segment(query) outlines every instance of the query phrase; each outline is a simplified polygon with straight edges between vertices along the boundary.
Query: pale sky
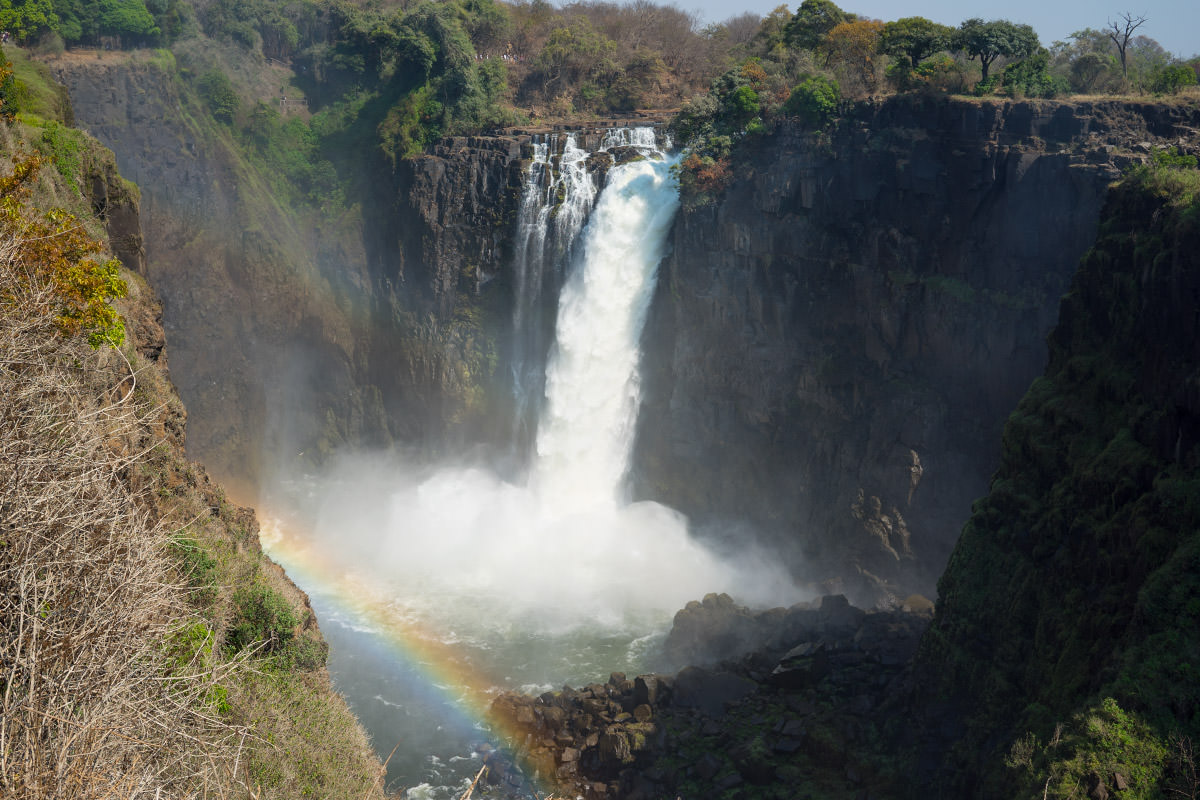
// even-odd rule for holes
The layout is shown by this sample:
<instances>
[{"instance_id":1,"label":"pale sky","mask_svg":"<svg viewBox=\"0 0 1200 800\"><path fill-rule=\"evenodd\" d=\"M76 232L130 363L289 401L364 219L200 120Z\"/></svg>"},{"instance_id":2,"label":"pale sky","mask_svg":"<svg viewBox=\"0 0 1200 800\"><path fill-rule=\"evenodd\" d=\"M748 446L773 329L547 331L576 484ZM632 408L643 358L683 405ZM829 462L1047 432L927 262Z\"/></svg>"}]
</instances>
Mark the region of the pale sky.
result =
<instances>
[{"instance_id":1,"label":"pale sky","mask_svg":"<svg viewBox=\"0 0 1200 800\"><path fill-rule=\"evenodd\" d=\"M1185 58L1200 54L1200 0L1132 0L1128 5L1116 0L1106 3L1093 0L1011 0L1003 3L972 0L834 0L843 10L884 21L913 16L921 16L943 24L956 26L967 18L1002 19L1032 25L1046 47L1056 40L1065 40L1070 33L1087 27L1103 29L1109 19L1116 20L1123 11L1146 17L1148 21L1135 33L1149 36L1174 55ZM781 3L776 0L674 0L674 4L686 11L698 11L706 23L720 21L747 11L765 15ZM799 6L800 0L794 0L787 5L793 13Z\"/></svg>"}]
</instances>

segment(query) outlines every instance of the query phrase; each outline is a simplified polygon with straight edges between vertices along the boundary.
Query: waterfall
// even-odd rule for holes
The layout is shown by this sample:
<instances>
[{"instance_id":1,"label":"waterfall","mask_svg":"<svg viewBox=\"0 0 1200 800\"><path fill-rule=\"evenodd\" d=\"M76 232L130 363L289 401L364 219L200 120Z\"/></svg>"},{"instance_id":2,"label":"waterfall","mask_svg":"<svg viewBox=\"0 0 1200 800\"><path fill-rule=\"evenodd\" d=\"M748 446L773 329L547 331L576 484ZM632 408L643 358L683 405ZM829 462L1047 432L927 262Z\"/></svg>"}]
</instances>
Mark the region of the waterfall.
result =
<instances>
[{"instance_id":1,"label":"waterfall","mask_svg":"<svg viewBox=\"0 0 1200 800\"><path fill-rule=\"evenodd\" d=\"M395 604L406 614L484 643L500 632L591 629L659 630L685 602L723 590L749 602L774 600L787 579L760 562L726 562L689 537L685 518L671 509L652 502L627 503L621 495L632 445L639 402L639 341L679 198L667 158L652 148L653 134L630 130L607 138L619 163L608 168L604 190L596 191L582 163L590 157L567 136L558 155L552 138L534 146L518 234L525 259L514 271L520 307L513 318L529 328L537 314L556 315L556 329L529 443L532 451L527 477L479 466L387 464L360 457L337 472L337 489L322 494L320 527L344 554L363 553L361 561L395 589ZM548 276L561 274L561 294L550 297ZM529 374L537 354L526 350Z\"/></svg>"},{"instance_id":2,"label":"waterfall","mask_svg":"<svg viewBox=\"0 0 1200 800\"><path fill-rule=\"evenodd\" d=\"M593 183L585 162L592 157L571 136L535 142L520 209L514 269L514 389L526 394L526 443L533 449L528 480L461 463L430 466L363 454L343 460L320 479L309 535L330 594L311 594L331 643L330 670L355 707L377 711L367 722L377 742L404 741L393 775L419 776L440 799L459 797L476 764L465 757L480 731L456 711L428 705L428 684L456 696L486 696L497 686L543 692L567 682L581 685L616 671L645 671L676 610L710 592L729 592L742 602L765 605L798 599L787 575L746 548L724 559L692 539L683 515L654 502L627 503L621 496L639 404L639 340L679 199L668 160L657 151L652 130L610 132L601 143L620 163L609 168L602 192ZM375 640L393 641L397 656L413 651L412 665L371 659ZM329 595L347 601L340 616Z\"/></svg>"},{"instance_id":3,"label":"waterfall","mask_svg":"<svg viewBox=\"0 0 1200 800\"><path fill-rule=\"evenodd\" d=\"M600 200L587 226L580 264L565 285L560 297L555 348L546 371L546 403L537 434L533 486L549 502L564 508L617 503L631 449L639 402L639 342L660 261L679 200L669 161L657 156L613 167ZM653 144L653 130L643 129L630 137L640 149Z\"/></svg>"},{"instance_id":4,"label":"waterfall","mask_svg":"<svg viewBox=\"0 0 1200 800\"><path fill-rule=\"evenodd\" d=\"M535 142L521 206L513 318L526 362L513 373L539 389L529 407L527 473L460 464L379 463L360 456L335 470L336 489L322 494L319 528L345 553L363 552L362 561L396 589L397 607L440 628L444 624L488 642L496 630L559 630L593 626L643 631L663 624L682 605L709 592L727 591L747 602L772 601L790 591L790 581L776 569L739 551L735 563L718 557L690 537L684 517L666 506L622 497L640 402L640 338L679 198L669 159L656 149L654 131L634 129L590 139L612 149L603 191L596 190L584 162L595 159L570 136ZM537 316L545 316L545 350L539 352ZM549 350L543 377L535 367Z\"/></svg>"}]
</instances>

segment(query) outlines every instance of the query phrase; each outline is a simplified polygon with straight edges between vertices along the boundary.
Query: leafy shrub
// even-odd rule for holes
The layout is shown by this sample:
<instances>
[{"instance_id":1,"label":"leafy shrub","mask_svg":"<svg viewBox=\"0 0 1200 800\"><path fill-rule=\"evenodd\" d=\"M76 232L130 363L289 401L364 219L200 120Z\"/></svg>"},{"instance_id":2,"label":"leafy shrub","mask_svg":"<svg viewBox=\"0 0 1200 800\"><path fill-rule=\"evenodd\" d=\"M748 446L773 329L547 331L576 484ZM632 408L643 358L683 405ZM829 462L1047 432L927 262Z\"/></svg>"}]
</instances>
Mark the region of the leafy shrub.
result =
<instances>
[{"instance_id":1,"label":"leafy shrub","mask_svg":"<svg viewBox=\"0 0 1200 800\"><path fill-rule=\"evenodd\" d=\"M201 97L205 100L213 117L227 123L233 122L240 108L240 98L227 75L219 69L212 69L200 77L198 86Z\"/></svg>"},{"instance_id":2,"label":"leafy shrub","mask_svg":"<svg viewBox=\"0 0 1200 800\"><path fill-rule=\"evenodd\" d=\"M233 652L262 643L263 651L270 653L282 651L294 636L294 628L299 624L299 620L288 602L277 592L257 582L239 589L235 593L233 599L235 618L226 637L226 647Z\"/></svg>"},{"instance_id":3,"label":"leafy shrub","mask_svg":"<svg viewBox=\"0 0 1200 800\"><path fill-rule=\"evenodd\" d=\"M678 176L682 201L686 208L695 208L710 204L726 187L732 179L731 161L728 155L716 158L693 151L680 163L676 171Z\"/></svg>"},{"instance_id":4,"label":"leafy shrub","mask_svg":"<svg viewBox=\"0 0 1200 800\"><path fill-rule=\"evenodd\" d=\"M170 548L179 561L181 571L185 577L190 588L194 590L192 600L199 608L210 608L216 601L219 595L217 584L218 563L195 539L181 535L172 540Z\"/></svg>"},{"instance_id":5,"label":"leafy shrub","mask_svg":"<svg viewBox=\"0 0 1200 800\"><path fill-rule=\"evenodd\" d=\"M1039 790L1047 797L1070 797L1082 789L1098 792L1094 787L1106 784L1108 789L1116 789L1114 776L1119 775L1126 785L1121 793L1121 797L1142 800L1160 796L1160 784L1167 762L1168 752L1166 743L1139 717L1125 710L1113 698L1106 698L1098 706L1078 715L1045 746L1032 733L1014 743L1007 760L1008 767L1021 771L1028 788Z\"/></svg>"},{"instance_id":6,"label":"leafy shrub","mask_svg":"<svg viewBox=\"0 0 1200 800\"><path fill-rule=\"evenodd\" d=\"M1153 161L1157 166L1170 169L1196 169L1199 161L1195 155L1180 155L1177 147L1155 149L1151 156Z\"/></svg>"},{"instance_id":7,"label":"leafy shrub","mask_svg":"<svg viewBox=\"0 0 1200 800\"><path fill-rule=\"evenodd\" d=\"M807 125L819 128L829 124L836 112L840 94L837 85L823 76L811 76L795 87L783 108L785 112L799 116Z\"/></svg>"},{"instance_id":8,"label":"leafy shrub","mask_svg":"<svg viewBox=\"0 0 1200 800\"><path fill-rule=\"evenodd\" d=\"M0 118L11 121L21 109L27 93L25 87L16 79L11 62L10 63L0 50Z\"/></svg>"},{"instance_id":9,"label":"leafy shrub","mask_svg":"<svg viewBox=\"0 0 1200 800\"><path fill-rule=\"evenodd\" d=\"M82 135L78 130L50 121L44 128L39 146L42 151L51 161L67 185L76 192L80 191L78 180L82 167L82 155L87 148Z\"/></svg>"},{"instance_id":10,"label":"leafy shrub","mask_svg":"<svg viewBox=\"0 0 1200 800\"><path fill-rule=\"evenodd\" d=\"M1150 90L1156 94L1178 94L1184 87L1196 85L1197 79L1195 71L1186 64L1172 64L1164 67L1156 72L1150 80Z\"/></svg>"},{"instance_id":11,"label":"leafy shrub","mask_svg":"<svg viewBox=\"0 0 1200 800\"><path fill-rule=\"evenodd\" d=\"M126 295L127 287L119 275L120 264L115 258L101 259L103 245L89 236L79 220L65 210L53 209L40 216L27 211L24 203L29 194L29 187L43 163L37 155L16 162L12 175L0 179L0 235L9 239L12 260L21 266L26 285L45 284L51 290L35 305L40 313L53 314L60 333L67 336L86 334L89 344L96 348L103 344L118 346L124 342L125 332L123 322L109 302ZM0 295L0 304L15 302L14 298Z\"/></svg>"},{"instance_id":12,"label":"leafy shrub","mask_svg":"<svg viewBox=\"0 0 1200 800\"><path fill-rule=\"evenodd\" d=\"M977 96L985 96L994 94L1000 86L1002 81L1001 76L993 74L987 78L979 81L975 86L973 92Z\"/></svg>"},{"instance_id":13,"label":"leafy shrub","mask_svg":"<svg viewBox=\"0 0 1200 800\"><path fill-rule=\"evenodd\" d=\"M1022 95L1030 97L1053 97L1068 90L1065 80L1051 75L1049 71L1049 52L1044 48L1039 48L1035 53L1024 59L1007 66L1003 74L1003 84L1010 93L1016 96Z\"/></svg>"},{"instance_id":14,"label":"leafy shrub","mask_svg":"<svg viewBox=\"0 0 1200 800\"><path fill-rule=\"evenodd\" d=\"M946 53L939 53L923 61L914 68L913 73L914 79L927 87L944 91L961 91L965 84L965 76L962 66L953 57Z\"/></svg>"}]
</instances>

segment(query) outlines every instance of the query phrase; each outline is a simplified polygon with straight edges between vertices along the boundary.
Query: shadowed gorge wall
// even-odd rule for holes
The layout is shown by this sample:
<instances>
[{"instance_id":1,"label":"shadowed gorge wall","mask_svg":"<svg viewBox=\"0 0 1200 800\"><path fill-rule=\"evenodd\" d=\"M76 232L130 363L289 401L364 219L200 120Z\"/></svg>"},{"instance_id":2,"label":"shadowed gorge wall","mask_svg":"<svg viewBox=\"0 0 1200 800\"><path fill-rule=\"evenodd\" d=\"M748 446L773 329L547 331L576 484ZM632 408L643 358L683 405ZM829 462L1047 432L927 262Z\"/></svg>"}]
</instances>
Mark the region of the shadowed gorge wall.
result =
<instances>
[{"instance_id":1,"label":"shadowed gorge wall","mask_svg":"<svg viewBox=\"0 0 1200 800\"><path fill-rule=\"evenodd\" d=\"M1044 376L1035 381L1004 428L1002 460L987 497L978 502L939 584L938 611L917 660L916 671L922 678L923 764L937 764L942 796L1036 797L1065 795L1069 779L1084 782L1092 769L1104 791L1116 790L1118 771L1137 796L1187 795L1190 755L1180 762L1179 735L1196 740L1200 706L1197 563L1200 525L1200 320L1200 173L1194 169L1145 171L1125 180L1110 196L1095 247L1085 257L1061 306L1060 319L1049 339L1050 361ZM1028 732L1028 753L1005 768L1009 747ZM1106 727L1122 731L1120 741L1102 743ZM1055 747L1057 724L1064 724L1066 745ZM1105 724L1079 724L1083 710ZM1119 723L1122 707L1138 724ZM1099 760L1081 769L1089 752Z\"/></svg>"},{"instance_id":2,"label":"shadowed gorge wall","mask_svg":"<svg viewBox=\"0 0 1200 800\"><path fill-rule=\"evenodd\" d=\"M69 88L78 120L114 151L124 172L142 187L147 246L146 273L162 298L177 383L192 416L188 449L220 475L250 488L276 471L315 462L344 445L420 445L437 451L448 442L483 435L484 390L495 367L496 338L506 335L503 299L486 307L476 293L500 268L504 229L519 181L520 144L512 139L450 140L434 154L389 167L379 152L362 152L362 172L373 176L364 196L346 212L336 216L281 205L221 128L199 109L171 66L133 55L67 56L51 65ZM499 282L490 297L503 297Z\"/></svg>"},{"instance_id":3,"label":"shadowed gorge wall","mask_svg":"<svg viewBox=\"0 0 1200 800\"><path fill-rule=\"evenodd\" d=\"M1058 298L1094 235L1107 184L1152 144L1172 144L1199 123L1195 107L1104 103L1006 103L902 97L859 107L828 133L813 133L787 126L748 145L731 185L716 204L681 213L646 335L646 402L640 422L638 490L702 520L749 520L815 577L868 603L886 593L930 593L974 499L982 495L997 461L1002 422L1045 363L1043 338L1056 319Z\"/></svg>"}]
</instances>

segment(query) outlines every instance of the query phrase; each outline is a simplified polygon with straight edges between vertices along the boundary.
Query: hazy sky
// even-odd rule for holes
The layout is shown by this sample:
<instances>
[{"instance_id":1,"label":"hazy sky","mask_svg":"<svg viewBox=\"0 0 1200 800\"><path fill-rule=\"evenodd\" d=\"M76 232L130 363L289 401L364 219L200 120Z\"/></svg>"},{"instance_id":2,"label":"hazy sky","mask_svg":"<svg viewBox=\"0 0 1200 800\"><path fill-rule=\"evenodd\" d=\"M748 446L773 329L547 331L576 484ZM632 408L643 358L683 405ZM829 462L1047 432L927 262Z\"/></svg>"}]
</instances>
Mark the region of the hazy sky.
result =
<instances>
[{"instance_id":1,"label":"hazy sky","mask_svg":"<svg viewBox=\"0 0 1200 800\"><path fill-rule=\"evenodd\" d=\"M1086 27L1103 28L1109 18L1116 20L1125 10L1148 20L1136 33L1151 37L1176 56L1188 57L1200 53L1200 0L1136 0L1128 5L1116 0L1100 4L1092 0L1012 0L1002 3L971 0L835 0L843 10L886 21L909 16L922 16L941 23L956 26L965 19L979 17L988 20L1001 18L1033 25L1044 45L1066 38L1070 33ZM683 10L699 12L706 22L716 22L747 11L766 14L780 4L777 0L675 0L675 4ZM795 0L787 5L794 13L801 0Z\"/></svg>"}]
</instances>

